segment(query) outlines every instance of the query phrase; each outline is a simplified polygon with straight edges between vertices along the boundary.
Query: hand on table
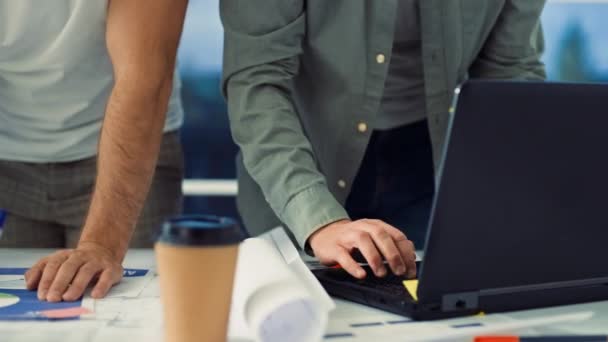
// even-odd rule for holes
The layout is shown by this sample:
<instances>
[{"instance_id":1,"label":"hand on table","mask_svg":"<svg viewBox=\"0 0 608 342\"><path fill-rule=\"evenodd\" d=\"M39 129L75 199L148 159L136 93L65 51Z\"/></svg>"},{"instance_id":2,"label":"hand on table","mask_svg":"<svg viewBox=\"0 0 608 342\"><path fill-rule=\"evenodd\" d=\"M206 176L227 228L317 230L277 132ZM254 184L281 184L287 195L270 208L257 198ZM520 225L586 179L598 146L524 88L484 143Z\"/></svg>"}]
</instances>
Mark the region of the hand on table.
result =
<instances>
[{"instance_id":1,"label":"hand on table","mask_svg":"<svg viewBox=\"0 0 608 342\"><path fill-rule=\"evenodd\" d=\"M91 282L96 282L91 294L93 298L101 298L105 296L110 288L121 280L123 275L123 269L120 262L116 260L109 250L94 243L82 243L75 249L61 250L41 259L25 273L26 286L30 290L37 290L39 299L51 302L66 301L73 301L79 299Z\"/></svg>"},{"instance_id":2,"label":"hand on table","mask_svg":"<svg viewBox=\"0 0 608 342\"><path fill-rule=\"evenodd\" d=\"M367 261L376 276L383 277L388 273L383 261L383 256L395 275L406 275L411 278L416 276L416 258L414 245L400 230L380 220L364 219L358 221L343 220L332 223L320 229L311 235L309 239L310 246L321 263L327 265L338 264L349 273L359 279L365 278L366 272L353 258L351 254L357 248Z\"/></svg>"}]
</instances>

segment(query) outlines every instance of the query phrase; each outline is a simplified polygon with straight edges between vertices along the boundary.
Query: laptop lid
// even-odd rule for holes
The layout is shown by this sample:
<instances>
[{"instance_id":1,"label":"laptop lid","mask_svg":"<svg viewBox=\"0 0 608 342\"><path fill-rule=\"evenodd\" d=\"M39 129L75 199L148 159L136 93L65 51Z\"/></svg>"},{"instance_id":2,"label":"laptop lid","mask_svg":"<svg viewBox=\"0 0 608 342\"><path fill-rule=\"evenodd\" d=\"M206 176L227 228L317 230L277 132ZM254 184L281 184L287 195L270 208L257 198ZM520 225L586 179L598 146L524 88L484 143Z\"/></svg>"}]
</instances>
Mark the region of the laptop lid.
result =
<instances>
[{"instance_id":1,"label":"laptop lid","mask_svg":"<svg viewBox=\"0 0 608 342\"><path fill-rule=\"evenodd\" d=\"M434 305L440 311L479 309L483 294L500 293L521 293L527 290L608 283L608 104L608 85L486 81L471 81L461 87L450 129L433 208L418 291L420 304Z\"/></svg>"}]
</instances>

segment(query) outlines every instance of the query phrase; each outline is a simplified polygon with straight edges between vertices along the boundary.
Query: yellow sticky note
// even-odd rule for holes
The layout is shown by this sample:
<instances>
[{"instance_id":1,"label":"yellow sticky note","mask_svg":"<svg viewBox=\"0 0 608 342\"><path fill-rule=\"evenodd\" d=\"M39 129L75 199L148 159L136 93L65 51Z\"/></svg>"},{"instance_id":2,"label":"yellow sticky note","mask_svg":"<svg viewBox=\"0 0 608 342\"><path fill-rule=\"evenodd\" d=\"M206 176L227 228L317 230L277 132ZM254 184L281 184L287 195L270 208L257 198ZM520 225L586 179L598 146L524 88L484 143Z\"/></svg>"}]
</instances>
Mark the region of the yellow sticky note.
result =
<instances>
[{"instance_id":1,"label":"yellow sticky note","mask_svg":"<svg viewBox=\"0 0 608 342\"><path fill-rule=\"evenodd\" d=\"M415 301L418 301L417 291L418 285L418 279L414 279L410 280L405 280L404 279L403 284L409 293Z\"/></svg>"}]
</instances>

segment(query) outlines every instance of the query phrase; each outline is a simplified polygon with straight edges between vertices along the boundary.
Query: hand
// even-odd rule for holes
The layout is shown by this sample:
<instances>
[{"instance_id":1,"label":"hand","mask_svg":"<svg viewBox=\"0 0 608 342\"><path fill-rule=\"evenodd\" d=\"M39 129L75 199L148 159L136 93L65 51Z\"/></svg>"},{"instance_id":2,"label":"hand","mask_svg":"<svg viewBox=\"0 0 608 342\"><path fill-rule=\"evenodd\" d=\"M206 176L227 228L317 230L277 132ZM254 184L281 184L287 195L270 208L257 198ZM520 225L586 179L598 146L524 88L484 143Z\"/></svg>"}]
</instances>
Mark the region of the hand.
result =
<instances>
[{"instance_id":1,"label":"hand","mask_svg":"<svg viewBox=\"0 0 608 342\"><path fill-rule=\"evenodd\" d=\"M357 248L365 258L376 276L382 277L388 274L383 262L382 256L387 260L393 273L397 275L406 275L411 278L416 276L415 251L413 243L399 230L380 220L363 219L358 221L343 220L332 223L316 231L309 239L310 246L321 263L328 265L337 263L350 274L359 279L365 278L366 272L353 258L351 254Z\"/></svg>"},{"instance_id":2,"label":"hand","mask_svg":"<svg viewBox=\"0 0 608 342\"><path fill-rule=\"evenodd\" d=\"M89 242L79 244L78 248L71 250L61 250L41 259L25 273L26 286L30 290L38 289L38 300L46 300L50 302L67 301L74 301L80 298L90 283L96 280L96 284L91 294L93 298L103 298L111 287L122 279L123 271L121 264L108 249L94 243Z\"/></svg>"}]
</instances>

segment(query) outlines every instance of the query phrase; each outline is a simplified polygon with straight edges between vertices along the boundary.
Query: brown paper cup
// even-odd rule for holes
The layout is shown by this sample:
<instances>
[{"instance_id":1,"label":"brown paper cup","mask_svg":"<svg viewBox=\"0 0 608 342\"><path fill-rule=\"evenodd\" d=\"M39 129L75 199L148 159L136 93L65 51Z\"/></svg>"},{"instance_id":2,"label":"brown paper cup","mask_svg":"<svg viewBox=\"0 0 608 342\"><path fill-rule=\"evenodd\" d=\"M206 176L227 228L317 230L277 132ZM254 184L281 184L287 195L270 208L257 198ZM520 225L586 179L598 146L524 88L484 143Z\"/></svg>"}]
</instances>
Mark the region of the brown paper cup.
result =
<instances>
[{"instance_id":1,"label":"brown paper cup","mask_svg":"<svg viewBox=\"0 0 608 342\"><path fill-rule=\"evenodd\" d=\"M234 236L225 235L226 231L214 233L213 229L222 229L222 227L206 227L203 232L197 230L190 224L186 227L175 227L176 223L167 222L163 228L163 233L156 244L155 249L160 280L161 298L164 314L165 342L200 342L204 341L215 342L226 341L229 314L238 249L238 243ZM191 216L188 220L193 221Z\"/></svg>"}]
</instances>

